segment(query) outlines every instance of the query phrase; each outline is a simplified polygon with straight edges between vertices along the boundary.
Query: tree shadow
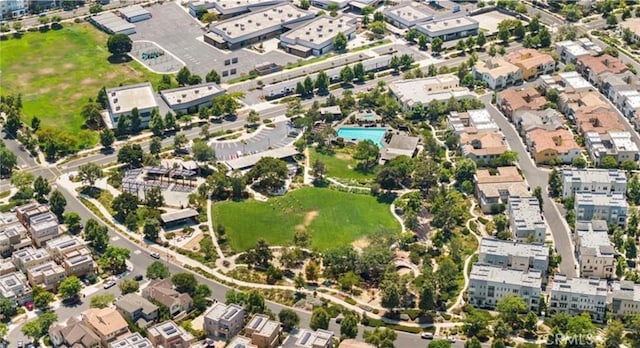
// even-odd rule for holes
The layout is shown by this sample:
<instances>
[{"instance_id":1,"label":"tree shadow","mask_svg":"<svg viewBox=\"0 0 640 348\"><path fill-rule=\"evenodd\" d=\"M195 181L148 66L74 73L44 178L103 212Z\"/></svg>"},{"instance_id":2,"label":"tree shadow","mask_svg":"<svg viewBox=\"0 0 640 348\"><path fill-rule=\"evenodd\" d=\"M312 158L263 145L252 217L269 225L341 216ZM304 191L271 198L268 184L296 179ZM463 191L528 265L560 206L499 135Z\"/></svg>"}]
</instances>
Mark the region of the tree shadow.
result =
<instances>
[{"instance_id":1,"label":"tree shadow","mask_svg":"<svg viewBox=\"0 0 640 348\"><path fill-rule=\"evenodd\" d=\"M111 55L107 59L110 64L118 64L127 63L131 61L132 59L130 56L126 55Z\"/></svg>"},{"instance_id":2,"label":"tree shadow","mask_svg":"<svg viewBox=\"0 0 640 348\"><path fill-rule=\"evenodd\" d=\"M391 204L397 198L397 194L393 192L387 191L384 192L377 196L377 201L381 203Z\"/></svg>"}]
</instances>

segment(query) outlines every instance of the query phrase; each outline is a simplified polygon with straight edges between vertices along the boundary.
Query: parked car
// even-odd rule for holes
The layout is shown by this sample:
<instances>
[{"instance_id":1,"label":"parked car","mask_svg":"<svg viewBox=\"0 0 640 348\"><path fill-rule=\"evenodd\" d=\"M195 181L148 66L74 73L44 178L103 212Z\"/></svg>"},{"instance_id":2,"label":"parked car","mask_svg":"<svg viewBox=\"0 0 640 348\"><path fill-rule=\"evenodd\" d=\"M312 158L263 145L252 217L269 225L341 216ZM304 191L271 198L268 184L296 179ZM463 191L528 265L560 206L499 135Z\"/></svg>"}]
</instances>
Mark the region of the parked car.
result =
<instances>
[{"instance_id":1,"label":"parked car","mask_svg":"<svg viewBox=\"0 0 640 348\"><path fill-rule=\"evenodd\" d=\"M452 343L456 343L456 338L453 336L449 336L448 335L447 340Z\"/></svg>"},{"instance_id":2,"label":"parked car","mask_svg":"<svg viewBox=\"0 0 640 348\"><path fill-rule=\"evenodd\" d=\"M23 342L24 341L20 340L18 341L17 342L17 347L19 348L23 348Z\"/></svg>"},{"instance_id":3,"label":"parked car","mask_svg":"<svg viewBox=\"0 0 640 348\"><path fill-rule=\"evenodd\" d=\"M433 333L427 332L425 332L421 334L421 338L424 339L433 339L434 337Z\"/></svg>"},{"instance_id":4,"label":"parked car","mask_svg":"<svg viewBox=\"0 0 640 348\"><path fill-rule=\"evenodd\" d=\"M156 259L160 259L160 254L156 252L154 252L150 254L151 257Z\"/></svg>"},{"instance_id":5,"label":"parked car","mask_svg":"<svg viewBox=\"0 0 640 348\"><path fill-rule=\"evenodd\" d=\"M142 276L144 275L136 275L134 278L134 280L138 281L142 281L144 277Z\"/></svg>"},{"instance_id":6,"label":"parked car","mask_svg":"<svg viewBox=\"0 0 640 348\"><path fill-rule=\"evenodd\" d=\"M26 302L25 304L25 308L30 311L33 310L33 303L31 302Z\"/></svg>"},{"instance_id":7,"label":"parked car","mask_svg":"<svg viewBox=\"0 0 640 348\"><path fill-rule=\"evenodd\" d=\"M116 285L116 282L111 280L106 283L105 283L103 287L104 289L108 289Z\"/></svg>"}]
</instances>

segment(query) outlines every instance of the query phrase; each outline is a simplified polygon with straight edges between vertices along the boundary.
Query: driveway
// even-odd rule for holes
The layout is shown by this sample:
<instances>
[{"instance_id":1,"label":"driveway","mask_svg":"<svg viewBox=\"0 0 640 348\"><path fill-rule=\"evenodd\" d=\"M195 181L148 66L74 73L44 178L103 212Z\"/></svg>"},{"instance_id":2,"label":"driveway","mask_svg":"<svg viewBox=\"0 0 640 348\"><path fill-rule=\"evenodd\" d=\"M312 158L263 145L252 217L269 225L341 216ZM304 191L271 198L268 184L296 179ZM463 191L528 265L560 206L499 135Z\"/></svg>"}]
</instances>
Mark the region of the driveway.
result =
<instances>
[{"instance_id":1,"label":"driveway","mask_svg":"<svg viewBox=\"0 0 640 348\"><path fill-rule=\"evenodd\" d=\"M296 138L288 136L292 132L299 133L299 130L293 127L289 121L276 122L274 128L270 128L264 126L253 134L241 139L228 141L218 141L214 140L210 142L210 146L215 150L216 156L219 161L223 161L233 159L239 156L258 153L271 149L283 147L293 142Z\"/></svg>"},{"instance_id":2,"label":"driveway","mask_svg":"<svg viewBox=\"0 0 640 348\"><path fill-rule=\"evenodd\" d=\"M552 234L555 248L558 254L562 256L561 263L559 267L561 273L566 274L570 278L576 277L577 273L575 267L576 263L570 229L552 198L547 195L548 178L549 172L536 167L531 158L514 127L498 109L491 104L491 93L480 98L485 104L489 113L501 129L511 149L519 153L518 163L531 189L539 186L543 188L543 214Z\"/></svg>"}]
</instances>

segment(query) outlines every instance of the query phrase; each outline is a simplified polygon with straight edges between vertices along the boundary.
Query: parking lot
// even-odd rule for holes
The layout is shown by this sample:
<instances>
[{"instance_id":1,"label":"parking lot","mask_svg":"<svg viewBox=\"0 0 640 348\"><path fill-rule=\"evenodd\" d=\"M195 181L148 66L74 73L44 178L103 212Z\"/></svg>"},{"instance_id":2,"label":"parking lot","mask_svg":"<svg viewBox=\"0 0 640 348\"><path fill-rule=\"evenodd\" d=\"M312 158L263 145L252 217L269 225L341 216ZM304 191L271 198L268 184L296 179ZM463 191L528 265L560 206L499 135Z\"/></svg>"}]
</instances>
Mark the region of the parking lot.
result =
<instances>
[{"instance_id":1,"label":"parking lot","mask_svg":"<svg viewBox=\"0 0 640 348\"><path fill-rule=\"evenodd\" d=\"M222 75L224 71L230 72L235 68L235 73L222 78L223 80L235 78L243 73L247 73L257 65L268 61L283 64L296 61L297 57L288 54L281 51L272 51L261 54L248 49L229 51L220 50L204 42L202 38L207 29L177 4L173 2L161 3L146 8L152 15L151 19L136 23L136 33L130 36L133 41L148 40L157 43L161 48L170 52L184 62L191 72L203 77L214 68ZM225 61L230 61L237 57L237 62L225 66Z\"/></svg>"},{"instance_id":2,"label":"parking lot","mask_svg":"<svg viewBox=\"0 0 640 348\"><path fill-rule=\"evenodd\" d=\"M498 24L502 21L506 19L515 19L517 18L502 13L498 11L491 11L470 17L479 22L480 28L488 31L486 34L498 33Z\"/></svg>"},{"instance_id":3,"label":"parking lot","mask_svg":"<svg viewBox=\"0 0 640 348\"><path fill-rule=\"evenodd\" d=\"M263 152L269 149L280 148L292 143L295 139L293 135L293 131L297 134L299 130L293 127L289 121L283 121L274 124L274 128L263 127L254 134L244 139L240 139L231 141L211 141L210 144L215 151L217 159L221 161L233 159L246 155Z\"/></svg>"}]
</instances>

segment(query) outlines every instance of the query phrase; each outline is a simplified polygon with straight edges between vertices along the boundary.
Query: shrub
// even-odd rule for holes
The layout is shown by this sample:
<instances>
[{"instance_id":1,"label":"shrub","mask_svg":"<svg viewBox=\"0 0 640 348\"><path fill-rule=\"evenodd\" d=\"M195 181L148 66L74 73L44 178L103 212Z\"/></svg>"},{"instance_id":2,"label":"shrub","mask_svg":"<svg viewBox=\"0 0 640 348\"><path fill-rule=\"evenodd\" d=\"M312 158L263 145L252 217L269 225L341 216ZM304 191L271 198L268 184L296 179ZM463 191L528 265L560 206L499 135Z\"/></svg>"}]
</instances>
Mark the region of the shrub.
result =
<instances>
[{"instance_id":1,"label":"shrub","mask_svg":"<svg viewBox=\"0 0 640 348\"><path fill-rule=\"evenodd\" d=\"M343 300L347 303L351 305L356 305L357 303L354 299L350 297L347 297Z\"/></svg>"}]
</instances>

